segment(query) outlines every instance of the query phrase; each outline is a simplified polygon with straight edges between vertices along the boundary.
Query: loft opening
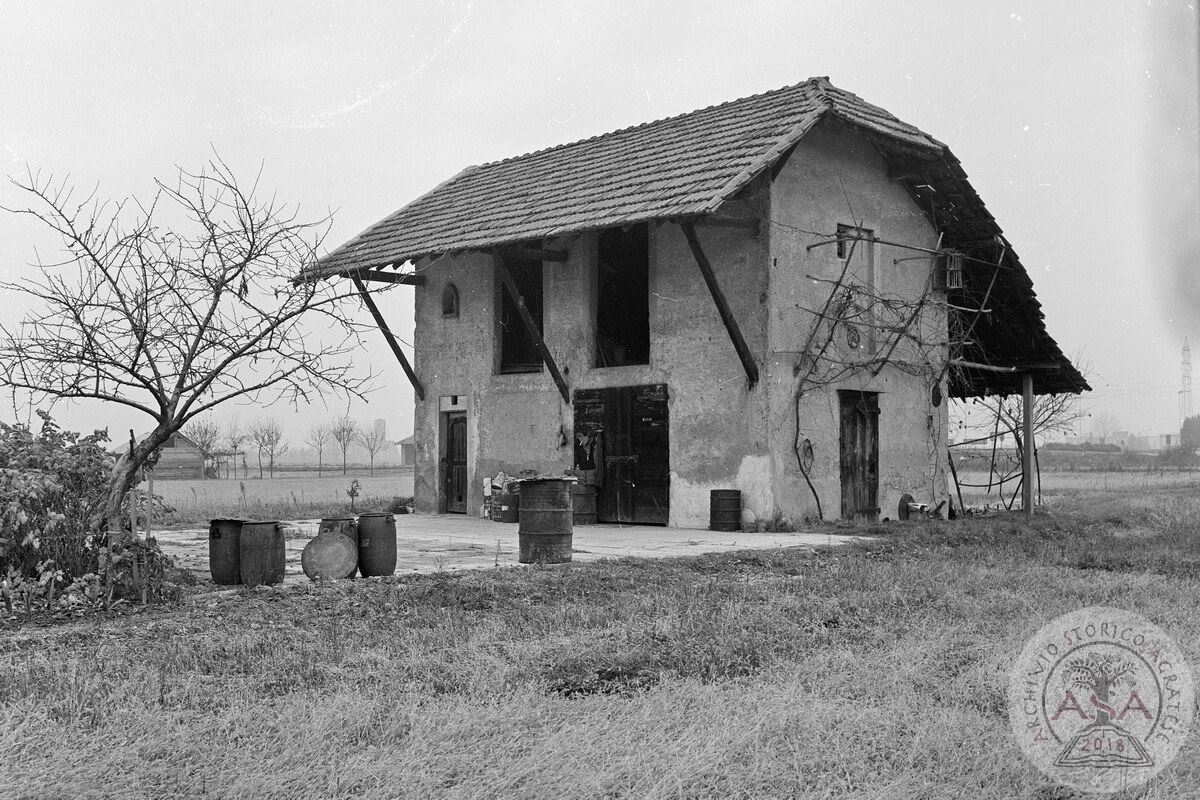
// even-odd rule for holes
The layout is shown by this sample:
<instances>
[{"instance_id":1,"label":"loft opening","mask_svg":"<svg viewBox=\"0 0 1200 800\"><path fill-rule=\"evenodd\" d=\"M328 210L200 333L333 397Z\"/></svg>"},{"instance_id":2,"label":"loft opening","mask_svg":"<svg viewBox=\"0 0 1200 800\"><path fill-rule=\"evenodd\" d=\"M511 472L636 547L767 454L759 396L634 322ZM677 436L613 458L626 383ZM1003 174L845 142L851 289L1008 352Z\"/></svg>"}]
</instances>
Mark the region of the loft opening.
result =
<instances>
[{"instance_id":1,"label":"loft opening","mask_svg":"<svg viewBox=\"0 0 1200 800\"><path fill-rule=\"evenodd\" d=\"M456 287L453 283L447 283L442 294L442 313L443 317L458 317L460 305L459 293Z\"/></svg>"},{"instance_id":2,"label":"loft opening","mask_svg":"<svg viewBox=\"0 0 1200 800\"><path fill-rule=\"evenodd\" d=\"M500 374L535 372L542 370L542 361L535 342L526 327L514 299L497 275L496 284L498 294L497 313L497 339L500 345L499 370ZM530 259L506 258L505 265L539 332L544 332L543 317L543 289L542 262Z\"/></svg>"},{"instance_id":3,"label":"loft opening","mask_svg":"<svg viewBox=\"0 0 1200 800\"><path fill-rule=\"evenodd\" d=\"M596 367L607 367L649 363L650 340L649 327L649 225L642 223L625 229L613 228L602 231L598 240L597 260L598 274L596 329Z\"/></svg>"}]
</instances>

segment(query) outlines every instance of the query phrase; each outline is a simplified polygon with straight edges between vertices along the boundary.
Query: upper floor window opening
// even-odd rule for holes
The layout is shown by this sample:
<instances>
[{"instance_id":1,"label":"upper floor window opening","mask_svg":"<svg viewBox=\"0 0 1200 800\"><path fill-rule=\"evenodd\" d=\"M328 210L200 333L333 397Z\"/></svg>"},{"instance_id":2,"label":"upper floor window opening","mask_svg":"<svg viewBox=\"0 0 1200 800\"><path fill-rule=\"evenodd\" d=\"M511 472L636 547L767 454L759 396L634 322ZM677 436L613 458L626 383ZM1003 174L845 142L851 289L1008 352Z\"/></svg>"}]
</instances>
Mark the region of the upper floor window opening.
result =
<instances>
[{"instance_id":1,"label":"upper floor window opening","mask_svg":"<svg viewBox=\"0 0 1200 800\"><path fill-rule=\"evenodd\" d=\"M597 258L596 367L609 367L649 363L650 347L649 318L649 227L643 222L627 229L612 228L602 231L598 237Z\"/></svg>"},{"instance_id":2,"label":"upper floor window opening","mask_svg":"<svg viewBox=\"0 0 1200 800\"><path fill-rule=\"evenodd\" d=\"M543 367L541 357L534 339L528 330L520 314L515 300L497 275L496 282L498 296L496 322L497 331L496 338L500 346L498 370L501 374L541 371ZM543 287L542 262L529 259L506 258L505 265L539 332L544 336L543 313Z\"/></svg>"}]
</instances>

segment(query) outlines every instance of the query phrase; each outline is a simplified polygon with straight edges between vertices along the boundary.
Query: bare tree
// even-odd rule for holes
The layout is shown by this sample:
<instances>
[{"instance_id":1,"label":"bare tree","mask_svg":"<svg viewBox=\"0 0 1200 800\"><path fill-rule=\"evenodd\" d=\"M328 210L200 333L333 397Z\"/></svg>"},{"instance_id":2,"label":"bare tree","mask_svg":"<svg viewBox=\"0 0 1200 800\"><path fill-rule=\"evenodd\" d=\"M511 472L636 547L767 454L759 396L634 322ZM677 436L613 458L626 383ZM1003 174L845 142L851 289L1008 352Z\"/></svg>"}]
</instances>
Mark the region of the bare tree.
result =
<instances>
[{"instance_id":1,"label":"bare tree","mask_svg":"<svg viewBox=\"0 0 1200 800\"><path fill-rule=\"evenodd\" d=\"M269 461L269 475L273 479L276 460L288 452L289 446L283 439L283 435L281 429L268 440L266 450Z\"/></svg>"},{"instance_id":2,"label":"bare tree","mask_svg":"<svg viewBox=\"0 0 1200 800\"><path fill-rule=\"evenodd\" d=\"M370 464L370 474L373 475L375 457L387 444L384 431L377 427L364 424L359 427L355 439L368 453Z\"/></svg>"},{"instance_id":3,"label":"bare tree","mask_svg":"<svg viewBox=\"0 0 1200 800\"><path fill-rule=\"evenodd\" d=\"M304 442L318 452L318 475L320 478L323 474L323 448L330 438L331 432L327 425L318 423L312 426Z\"/></svg>"},{"instance_id":4,"label":"bare tree","mask_svg":"<svg viewBox=\"0 0 1200 800\"><path fill-rule=\"evenodd\" d=\"M256 198L257 178L248 188L238 183L229 166L217 157L196 174L181 169L170 183L159 181L152 199L100 202L93 193L79 197L66 182L32 173L14 184L28 198L29 206L6 210L32 217L58 236L63 249L58 259L37 262L33 276L0 285L33 307L18 326L0 325L0 374L13 392L27 394L32 402L91 399L138 409L155 421L151 434L117 459L106 488L106 503L94 523L98 528L118 519L123 498L136 483L142 469L173 432L222 403L240 399L267 405L281 398L297 402L313 390L360 397L366 379L352 370L350 356L359 343L356 329L341 312L343 299L334 282L294 282L298 269L314 260L328 221L300 222L295 211L270 198ZM303 324L315 317L323 321L318 335Z\"/></svg>"},{"instance_id":5,"label":"bare tree","mask_svg":"<svg viewBox=\"0 0 1200 800\"><path fill-rule=\"evenodd\" d=\"M347 455L349 447L355 442L359 430L357 422L348 414L330 421L330 434L340 449L342 457L343 476L347 471Z\"/></svg>"},{"instance_id":6,"label":"bare tree","mask_svg":"<svg viewBox=\"0 0 1200 800\"><path fill-rule=\"evenodd\" d=\"M198 448L201 452L202 457L206 462L213 461L215 466L221 433L220 427L215 422L208 420L195 420L184 427L183 432ZM204 477L208 477L207 464L206 465Z\"/></svg>"},{"instance_id":7,"label":"bare tree","mask_svg":"<svg viewBox=\"0 0 1200 800\"><path fill-rule=\"evenodd\" d=\"M272 418L261 418L252 422L248 429L248 440L255 447L257 454L259 478L263 479L263 455L267 455L269 474L273 478L275 459L286 452L288 448L287 444L283 442L283 433L278 422Z\"/></svg>"},{"instance_id":8,"label":"bare tree","mask_svg":"<svg viewBox=\"0 0 1200 800\"><path fill-rule=\"evenodd\" d=\"M247 440L247 436L239 419L235 415L226 423L223 441L229 452L231 469L233 478L237 478L238 457L241 453L241 448ZM226 478L230 477L228 468Z\"/></svg>"}]
</instances>

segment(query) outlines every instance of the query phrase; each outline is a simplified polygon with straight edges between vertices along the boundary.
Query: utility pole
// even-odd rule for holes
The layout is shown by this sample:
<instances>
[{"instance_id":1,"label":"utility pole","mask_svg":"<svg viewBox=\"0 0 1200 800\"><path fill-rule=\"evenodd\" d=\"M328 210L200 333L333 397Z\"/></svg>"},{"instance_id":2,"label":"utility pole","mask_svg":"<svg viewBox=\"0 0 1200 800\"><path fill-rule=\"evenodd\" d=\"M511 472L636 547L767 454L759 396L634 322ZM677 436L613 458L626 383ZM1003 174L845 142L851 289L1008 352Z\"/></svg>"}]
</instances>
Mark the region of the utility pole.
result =
<instances>
[{"instance_id":1,"label":"utility pole","mask_svg":"<svg viewBox=\"0 0 1200 800\"><path fill-rule=\"evenodd\" d=\"M1182 352L1181 375L1181 389L1179 393L1179 414L1181 428L1183 422L1193 415L1191 362L1189 345L1186 336Z\"/></svg>"}]
</instances>

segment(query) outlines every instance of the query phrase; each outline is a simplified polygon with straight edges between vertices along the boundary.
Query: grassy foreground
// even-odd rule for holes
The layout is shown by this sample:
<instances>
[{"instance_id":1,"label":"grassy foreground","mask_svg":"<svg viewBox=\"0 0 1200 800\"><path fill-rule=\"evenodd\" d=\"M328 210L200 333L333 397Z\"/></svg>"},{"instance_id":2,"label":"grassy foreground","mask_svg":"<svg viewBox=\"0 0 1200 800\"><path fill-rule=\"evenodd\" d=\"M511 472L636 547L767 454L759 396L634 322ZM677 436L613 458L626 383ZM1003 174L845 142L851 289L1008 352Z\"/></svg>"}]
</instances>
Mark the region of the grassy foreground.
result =
<instances>
[{"instance_id":1,"label":"grassy foreground","mask_svg":"<svg viewBox=\"0 0 1200 800\"><path fill-rule=\"evenodd\" d=\"M1011 664L1027 637L1053 616L1090 604L1114 605L1142 613L1168 631L1200 670L1200 542L1195 532L1200 503L1193 490L1165 488L1150 502L1143 496L1067 496L1032 525L997 515L948 524L910 523L879 527L873 544L816 553L800 549L738 553L665 561L636 560L339 583L331 586L243 593L115 619L87 620L53 628L0 629L0 798L493 798L644 797L1069 798L1023 760L1009 731L1005 696ZM1200 759L1194 737L1171 767L1136 798L1200 797Z\"/></svg>"}]
</instances>

